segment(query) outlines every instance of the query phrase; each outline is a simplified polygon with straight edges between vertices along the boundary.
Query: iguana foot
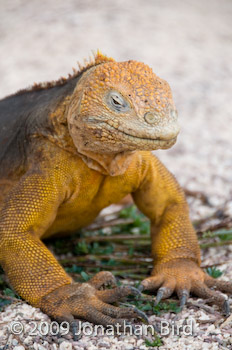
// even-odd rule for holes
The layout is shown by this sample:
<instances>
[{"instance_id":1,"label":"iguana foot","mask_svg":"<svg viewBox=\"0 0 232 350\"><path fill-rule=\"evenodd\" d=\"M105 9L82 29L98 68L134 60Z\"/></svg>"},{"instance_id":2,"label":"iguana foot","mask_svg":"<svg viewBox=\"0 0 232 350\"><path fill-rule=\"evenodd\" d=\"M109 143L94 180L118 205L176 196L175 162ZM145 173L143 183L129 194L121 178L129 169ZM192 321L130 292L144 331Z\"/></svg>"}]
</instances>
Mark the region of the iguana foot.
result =
<instances>
[{"instance_id":1,"label":"iguana foot","mask_svg":"<svg viewBox=\"0 0 232 350\"><path fill-rule=\"evenodd\" d=\"M115 286L115 277L109 272L100 272L85 283L76 283L65 285L53 291L41 299L41 309L50 316L59 321L67 321L71 324L73 324L75 318L85 319L87 321L106 326L111 325L115 326L119 323L123 328L124 324L123 319L132 318L141 318L147 321L146 315L142 312L133 307L120 308L109 304L117 301L129 295L140 295L140 292L136 288L129 286ZM114 288L101 290L99 289L106 283L114 284Z\"/></svg>"},{"instance_id":2,"label":"iguana foot","mask_svg":"<svg viewBox=\"0 0 232 350\"><path fill-rule=\"evenodd\" d=\"M200 268L197 264L190 260L184 259L177 259L175 260L155 266L151 277L147 278L141 282L140 290L145 290L152 291L158 289L156 300L157 305L160 301L169 297L175 292L176 292L180 300L181 307L184 306L191 292L198 297L208 299L208 303L213 303L219 305L227 316L230 312L229 302L227 296L218 291L229 293L232 293L232 282L218 281L211 277ZM219 291L212 290L211 287L217 288Z\"/></svg>"}]
</instances>

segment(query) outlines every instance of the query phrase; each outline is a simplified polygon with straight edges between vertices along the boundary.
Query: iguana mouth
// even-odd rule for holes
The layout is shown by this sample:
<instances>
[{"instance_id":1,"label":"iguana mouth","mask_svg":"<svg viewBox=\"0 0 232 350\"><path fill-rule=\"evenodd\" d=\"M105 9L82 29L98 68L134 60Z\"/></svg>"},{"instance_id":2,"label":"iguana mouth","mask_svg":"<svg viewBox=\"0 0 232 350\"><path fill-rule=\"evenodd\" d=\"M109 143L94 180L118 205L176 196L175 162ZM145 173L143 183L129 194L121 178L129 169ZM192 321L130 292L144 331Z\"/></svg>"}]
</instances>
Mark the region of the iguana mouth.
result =
<instances>
[{"instance_id":1,"label":"iguana mouth","mask_svg":"<svg viewBox=\"0 0 232 350\"><path fill-rule=\"evenodd\" d=\"M132 135L132 134L127 131L123 131L111 125L105 121L100 120L91 118L91 119L87 121L91 121L91 123L95 122L96 124L100 124L104 126L104 130L106 130L112 132L115 136L115 132L117 133L115 138L118 139L123 140L123 141L127 140L135 144L135 142L138 146L142 146L143 145L152 150L152 146L155 146L155 148L159 147L160 148L170 148L176 142L177 136L173 138L168 139L154 138L146 138L139 136Z\"/></svg>"},{"instance_id":2,"label":"iguana mouth","mask_svg":"<svg viewBox=\"0 0 232 350\"><path fill-rule=\"evenodd\" d=\"M138 136L135 136L124 131L122 131L116 128L111 126L112 125L107 124L108 127L112 129L117 130L118 133L123 135L127 137L132 140L134 139L138 139L144 141L144 142L148 142L155 143L153 142L164 144L175 141L176 139L176 137L168 140L164 140L160 138L153 138L155 139L150 138L146 138Z\"/></svg>"}]
</instances>

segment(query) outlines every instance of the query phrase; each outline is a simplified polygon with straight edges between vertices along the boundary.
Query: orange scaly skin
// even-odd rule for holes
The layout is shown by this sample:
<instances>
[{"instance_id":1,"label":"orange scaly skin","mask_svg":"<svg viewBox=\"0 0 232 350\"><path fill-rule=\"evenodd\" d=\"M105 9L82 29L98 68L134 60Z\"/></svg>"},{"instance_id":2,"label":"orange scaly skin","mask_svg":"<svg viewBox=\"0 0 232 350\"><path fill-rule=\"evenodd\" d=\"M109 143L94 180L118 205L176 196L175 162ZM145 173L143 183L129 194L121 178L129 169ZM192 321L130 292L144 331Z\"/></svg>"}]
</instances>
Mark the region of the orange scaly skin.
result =
<instances>
[{"instance_id":1,"label":"orange scaly skin","mask_svg":"<svg viewBox=\"0 0 232 350\"><path fill-rule=\"evenodd\" d=\"M138 310L116 307L110 304L124 296L137 292L131 287L115 287L109 290L99 290L104 283L109 282L114 285L115 281L110 272L100 272L87 283L74 283L40 239L53 236L58 233L69 234L93 221L102 209L123 199L127 194L131 194L137 206L151 221L152 254L154 258L154 269L152 275L142 282L143 288L149 290L159 289L157 299L167 298L176 290L183 306L190 291L201 297L211 298L213 302L222 305L227 298L222 294L208 288L214 286L223 291L232 292L232 283L215 281L200 269L200 252L196 235L189 219L188 209L183 192L172 175L150 151L159 148L168 148L174 144L179 130L176 113L169 85L154 74L150 68L142 63L131 61L118 63L111 59L98 54L93 62L68 80L63 80L47 86L36 86L31 90L21 92L9 98L16 101L29 96L31 101L41 95L41 106L46 105L46 128L37 123L41 120L42 112L38 112L36 119L32 119L38 108L28 107L28 112L30 124L26 124L27 135L22 137L22 143L26 140L27 146L22 159L10 154L12 162L2 164L3 171L0 180L0 261L15 291L23 298L56 319L72 321L75 316L105 325L120 322L122 318L141 316ZM51 101L59 96L57 103Z\"/></svg>"}]
</instances>

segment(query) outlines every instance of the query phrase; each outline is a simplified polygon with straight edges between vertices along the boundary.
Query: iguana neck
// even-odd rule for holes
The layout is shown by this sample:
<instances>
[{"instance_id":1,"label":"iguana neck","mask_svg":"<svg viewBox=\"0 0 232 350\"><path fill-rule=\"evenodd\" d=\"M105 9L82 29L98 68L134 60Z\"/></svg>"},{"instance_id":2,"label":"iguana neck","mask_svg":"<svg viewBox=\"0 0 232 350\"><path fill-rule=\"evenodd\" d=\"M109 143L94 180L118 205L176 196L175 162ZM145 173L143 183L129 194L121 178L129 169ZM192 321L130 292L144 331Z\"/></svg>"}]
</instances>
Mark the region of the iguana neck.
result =
<instances>
[{"instance_id":1,"label":"iguana neck","mask_svg":"<svg viewBox=\"0 0 232 350\"><path fill-rule=\"evenodd\" d=\"M92 152L84 150L81 150L78 152L83 161L87 164L88 167L97 171L105 175L115 176L122 175L127 169L130 163L132 158L135 151L121 152L121 153L109 155L110 154L99 154Z\"/></svg>"}]
</instances>

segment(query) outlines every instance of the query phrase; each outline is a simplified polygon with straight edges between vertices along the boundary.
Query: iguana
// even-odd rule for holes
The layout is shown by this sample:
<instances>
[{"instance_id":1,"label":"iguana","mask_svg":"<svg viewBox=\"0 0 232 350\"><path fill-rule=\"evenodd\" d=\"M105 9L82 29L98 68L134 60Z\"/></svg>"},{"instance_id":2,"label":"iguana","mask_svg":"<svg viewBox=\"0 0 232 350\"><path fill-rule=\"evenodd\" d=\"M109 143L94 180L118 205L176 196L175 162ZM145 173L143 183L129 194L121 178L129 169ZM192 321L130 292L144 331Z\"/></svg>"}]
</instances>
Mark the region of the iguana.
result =
<instances>
[{"instance_id":1,"label":"iguana","mask_svg":"<svg viewBox=\"0 0 232 350\"><path fill-rule=\"evenodd\" d=\"M72 322L76 316L98 324L113 325L125 318L134 317L140 313L133 309L116 307L112 303L136 291L128 286L114 286L114 276L108 271L99 272L87 283L75 283L60 265L41 240L59 234L70 234L92 222L102 209L123 199L127 194L131 194L136 205L151 221L151 247L154 264L153 274L142 281L140 290L154 291L158 289L156 302L169 297L174 291L179 296L181 305L185 304L190 292L224 307L228 310L228 299L225 295L209 288L215 287L224 292L232 293L232 283L214 280L200 268L200 251L196 234L190 221L188 209L183 191L165 166L152 154L152 150L169 148L175 143L179 130L176 110L168 83L155 75L150 67L143 63L131 60L120 63L98 52L93 59L67 79L63 78L56 82L36 85L29 89L23 90L0 101L0 262L14 290L24 299L54 318ZM111 282L114 288L101 290L105 282Z\"/></svg>"}]
</instances>

